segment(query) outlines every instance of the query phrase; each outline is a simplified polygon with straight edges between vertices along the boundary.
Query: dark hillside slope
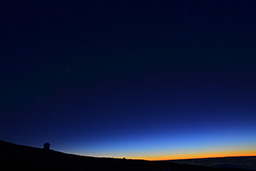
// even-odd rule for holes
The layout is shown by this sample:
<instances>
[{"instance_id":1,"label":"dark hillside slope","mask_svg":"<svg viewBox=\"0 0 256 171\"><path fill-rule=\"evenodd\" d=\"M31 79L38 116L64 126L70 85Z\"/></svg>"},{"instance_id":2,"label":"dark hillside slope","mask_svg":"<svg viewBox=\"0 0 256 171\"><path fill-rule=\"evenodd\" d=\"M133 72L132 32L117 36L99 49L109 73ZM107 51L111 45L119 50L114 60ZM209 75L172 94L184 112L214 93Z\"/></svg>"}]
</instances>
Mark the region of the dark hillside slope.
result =
<instances>
[{"instance_id":1,"label":"dark hillside slope","mask_svg":"<svg viewBox=\"0 0 256 171\"><path fill-rule=\"evenodd\" d=\"M98 170L111 171L141 171L143 170L148 171L179 170L203 170L217 171L220 170L234 170L232 169L219 169L208 167L194 166L165 162L137 160L114 159L110 158L101 158L89 157L67 154L51 150L47 150L25 146L17 145L8 142L0 141L0 159L1 171L4 167L4 170L46 170L48 171L53 170L62 170L60 171L70 170L74 171L79 170L89 170L94 171Z\"/></svg>"}]
</instances>

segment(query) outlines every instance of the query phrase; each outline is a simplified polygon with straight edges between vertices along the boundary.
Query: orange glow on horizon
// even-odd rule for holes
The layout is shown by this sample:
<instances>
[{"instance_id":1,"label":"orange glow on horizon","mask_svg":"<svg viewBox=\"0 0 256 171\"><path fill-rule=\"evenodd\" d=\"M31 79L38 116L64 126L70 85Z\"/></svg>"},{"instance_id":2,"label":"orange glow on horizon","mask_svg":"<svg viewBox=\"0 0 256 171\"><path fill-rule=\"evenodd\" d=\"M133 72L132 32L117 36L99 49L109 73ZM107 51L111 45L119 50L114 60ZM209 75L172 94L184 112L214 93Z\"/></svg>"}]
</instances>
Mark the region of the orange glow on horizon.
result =
<instances>
[{"instance_id":1,"label":"orange glow on horizon","mask_svg":"<svg viewBox=\"0 0 256 171\"><path fill-rule=\"evenodd\" d=\"M240 150L236 151L232 151L214 152L210 152L192 153L180 154L162 155L142 156L134 157L128 157L126 158L135 159L154 160L171 160L188 159L205 158L225 157L245 156L256 156L256 150Z\"/></svg>"}]
</instances>

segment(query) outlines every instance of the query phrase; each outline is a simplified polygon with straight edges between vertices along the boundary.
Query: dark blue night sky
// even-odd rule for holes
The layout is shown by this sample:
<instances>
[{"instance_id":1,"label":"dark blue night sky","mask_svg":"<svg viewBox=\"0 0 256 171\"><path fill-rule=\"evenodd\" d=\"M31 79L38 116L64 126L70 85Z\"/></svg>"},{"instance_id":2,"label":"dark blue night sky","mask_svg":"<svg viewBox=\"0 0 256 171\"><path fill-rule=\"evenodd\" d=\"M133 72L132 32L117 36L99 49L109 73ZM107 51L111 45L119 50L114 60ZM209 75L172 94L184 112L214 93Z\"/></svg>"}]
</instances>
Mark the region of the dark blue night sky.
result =
<instances>
[{"instance_id":1,"label":"dark blue night sky","mask_svg":"<svg viewBox=\"0 0 256 171\"><path fill-rule=\"evenodd\" d=\"M29 146L40 147L46 142L50 142L53 149L82 155L156 159L186 158L237 155L256 155L256 59L256 20L255 3L251 1L219 1L215 0L194 2L186 0L163 2L148 0L150 1L129 2L99 1L95 2L83 1L4 1L0 3L0 63L1 74L0 139Z\"/></svg>"}]
</instances>

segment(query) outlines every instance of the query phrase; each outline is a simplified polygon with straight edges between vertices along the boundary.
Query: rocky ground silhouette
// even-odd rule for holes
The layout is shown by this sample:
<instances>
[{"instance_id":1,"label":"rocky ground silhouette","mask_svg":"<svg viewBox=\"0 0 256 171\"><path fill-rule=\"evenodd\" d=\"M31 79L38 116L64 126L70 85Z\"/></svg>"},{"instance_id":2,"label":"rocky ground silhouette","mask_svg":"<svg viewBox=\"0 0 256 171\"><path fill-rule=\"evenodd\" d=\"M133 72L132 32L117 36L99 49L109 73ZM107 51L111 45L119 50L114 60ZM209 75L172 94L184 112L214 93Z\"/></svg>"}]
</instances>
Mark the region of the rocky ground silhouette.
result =
<instances>
[{"instance_id":1,"label":"rocky ground silhouette","mask_svg":"<svg viewBox=\"0 0 256 171\"><path fill-rule=\"evenodd\" d=\"M59 170L63 171L68 170L76 171L85 170L95 171L99 170L110 171L166 171L173 170L171 171L180 170L195 170L199 171L204 170L217 171L226 170L235 171L239 171L239 169L225 168L216 168L203 166L199 166L160 161L133 160L127 159L103 158L91 157L68 154L56 151L30 147L26 146L18 145L3 141L0 141L0 162L1 168L5 168L5 170L44 170Z\"/></svg>"}]
</instances>

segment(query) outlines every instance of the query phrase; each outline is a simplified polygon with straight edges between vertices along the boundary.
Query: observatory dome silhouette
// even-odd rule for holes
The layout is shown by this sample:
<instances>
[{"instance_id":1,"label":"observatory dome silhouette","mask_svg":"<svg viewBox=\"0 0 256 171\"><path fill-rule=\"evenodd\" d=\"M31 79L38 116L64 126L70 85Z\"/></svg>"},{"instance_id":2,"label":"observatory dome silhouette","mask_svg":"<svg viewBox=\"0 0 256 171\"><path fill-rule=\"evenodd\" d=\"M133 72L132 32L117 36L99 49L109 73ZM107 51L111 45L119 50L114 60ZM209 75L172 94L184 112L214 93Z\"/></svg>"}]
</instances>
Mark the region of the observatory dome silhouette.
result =
<instances>
[{"instance_id":1,"label":"observatory dome silhouette","mask_svg":"<svg viewBox=\"0 0 256 171\"><path fill-rule=\"evenodd\" d=\"M50 143L45 143L43 148L46 150L50 150Z\"/></svg>"}]
</instances>

